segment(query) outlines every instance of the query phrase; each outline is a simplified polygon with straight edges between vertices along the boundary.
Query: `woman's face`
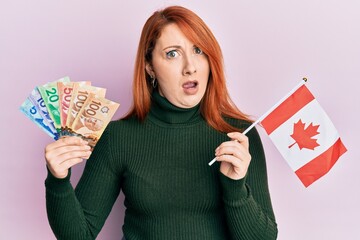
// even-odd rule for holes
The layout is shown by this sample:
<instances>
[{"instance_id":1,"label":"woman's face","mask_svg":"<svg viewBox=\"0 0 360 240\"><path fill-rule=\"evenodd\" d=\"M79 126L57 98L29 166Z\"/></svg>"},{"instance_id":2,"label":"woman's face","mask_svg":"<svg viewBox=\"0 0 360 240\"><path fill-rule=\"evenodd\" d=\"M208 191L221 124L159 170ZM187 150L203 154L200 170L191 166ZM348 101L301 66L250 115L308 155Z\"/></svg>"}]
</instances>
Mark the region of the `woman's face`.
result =
<instances>
[{"instance_id":1,"label":"woman's face","mask_svg":"<svg viewBox=\"0 0 360 240\"><path fill-rule=\"evenodd\" d=\"M152 62L146 65L146 70L150 76L155 76L157 80L160 94L167 99L174 105L181 108L190 108L196 106L201 100L205 93L208 81L210 70L209 63L207 57L193 42L189 41L178 27L176 24L168 24L163 30L160 37L157 41L154 49L152 53Z\"/></svg>"}]
</instances>

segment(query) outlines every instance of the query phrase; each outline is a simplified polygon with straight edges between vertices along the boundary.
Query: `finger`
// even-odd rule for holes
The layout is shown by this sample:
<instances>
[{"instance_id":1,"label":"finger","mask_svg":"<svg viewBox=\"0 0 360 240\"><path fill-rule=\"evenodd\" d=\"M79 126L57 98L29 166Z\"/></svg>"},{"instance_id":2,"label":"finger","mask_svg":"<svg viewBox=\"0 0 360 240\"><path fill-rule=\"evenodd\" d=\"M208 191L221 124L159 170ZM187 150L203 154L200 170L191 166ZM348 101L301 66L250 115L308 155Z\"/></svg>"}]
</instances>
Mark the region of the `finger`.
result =
<instances>
[{"instance_id":1,"label":"finger","mask_svg":"<svg viewBox=\"0 0 360 240\"><path fill-rule=\"evenodd\" d=\"M66 153L70 153L70 159L77 151L78 153L76 154L87 152L85 151L90 151L91 147L87 145L73 146L75 145L64 145L66 146L59 147L51 151L46 152L45 155L46 160L50 163L53 164L59 163L64 161L69 155L66 155Z\"/></svg>"},{"instance_id":2,"label":"finger","mask_svg":"<svg viewBox=\"0 0 360 240\"><path fill-rule=\"evenodd\" d=\"M244 165L243 161L241 161L236 157L232 155L229 155L226 154L216 157L217 161L221 162L225 162L229 163L235 168L239 168L243 165ZM246 162L245 164L247 165Z\"/></svg>"},{"instance_id":3,"label":"finger","mask_svg":"<svg viewBox=\"0 0 360 240\"><path fill-rule=\"evenodd\" d=\"M70 159L61 164L60 166L65 170L69 169L75 165L80 163L83 162L84 159L82 158L73 158L71 159Z\"/></svg>"},{"instance_id":4,"label":"finger","mask_svg":"<svg viewBox=\"0 0 360 240\"><path fill-rule=\"evenodd\" d=\"M245 135L239 132L232 132L227 134L229 138L236 140L242 145L246 148L250 147L249 146L248 137Z\"/></svg>"},{"instance_id":5,"label":"finger","mask_svg":"<svg viewBox=\"0 0 360 240\"><path fill-rule=\"evenodd\" d=\"M67 170L73 166L83 161L83 160L87 160L91 154L91 151L85 151L87 152L81 151L83 152L74 152L71 154L65 154L62 156L54 159L54 161L49 161L47 164L50 170L53 174L55 176L59 178L63 178L63 177L67 176Z\"/></svg>"},{"instance_id":6,"label":"finger","mask_svg":"<svg viewBox=\"0 0 360 240\"><path fill-rule=\"evenodd\" d=\"M225 144L219 147L215 153L216 156L227 155L232 155L235 157L240 159L241 160L246 160L251 158L250 154L246 148L238 143L236 144L238 145L225 145Z\"/></svg>"},{"instance_id":7,"label":"finger","mask_svg":"<svg viewBox=\"0 0 360 240\"><path fill-rule=\"evenodd\" d=\"M60 147L54 150L53 149L53 154L59 156L60 156L66 153L76 152L79 151L79 152L84 151L88 151L92 148L88 145L66 145L61 147Z\"/></svg>"},{"instance_id":8,"label":"finger","mask_svg":"<svg viewBox=\"0 0 360 240\"><path fill-rule=\"evenodd\" d=\"M75 165L80 163L83 162L84 159L80 158L74 158L66 161L61 165L55 166L57 167L53 167L50 165L48 165L49 169L55 177L59 178L63 178L67 176L68 174L68 170Z\"/></svg>"},{"instance_id":9,"label":"finger","mask_svg":"<svg viewBox=\"0 0 360 240\"><path fill-rule=\"evenodd\" d=\"M226 154L230 154L230 155L234 153L239 151L243 151L244 147L242 146L238 143L234 141L231 141L227 142L223 142L215 151L215 155L219 156L220 155Z\"/></svg>"},{"instance_id":10,"label":"finger","mask_svg":"<svg viewBox=\"0 0 360 240\"><path fill-rule=\"evenodd\" d=\"M241 143L237 140L233 140L231 141L227 141L222 143L215 151L216 152L218 152L220 154L233 154L237 152L247 153L248 151L248 144Z\"/></svg>"},{"instance_id":11,"label":"finger","mask_svg":"<svg viewBox=\"0 0 360 240\"><path fill-rule=\"evenodd\" d=\"M80 151L64 152L59 155L46 154L46 162L50 165L54 166L58 165L67 160L78 157L85 158L87 159L90 156L91 152L90 150L78 150Z\"/></svg>"},{"instance_id":12,"label":"finger","mask_svg":"<svg viewBox=\"0 0 360 240\"><path fill-rule=\"evenodd\" d=\"M73 151L71 152L67 152L59 156L58 160L57 161L60 165L72 159L77 158L88 159L92 152L90 151Z\"/></svg>"},{"instance_id":13,"label":"finger","mask_svg":"<svg viewBox=\"0 0 360 240\"><path fill-rule=\"evenodd\" d=\"M46 152L51 151L54 149L67 145L87 145L88 143L88 142L84 140L79 137L73 136L69 137L63 137L52 143L46 146L45 150Z\"/></svg>"}]
</instances>

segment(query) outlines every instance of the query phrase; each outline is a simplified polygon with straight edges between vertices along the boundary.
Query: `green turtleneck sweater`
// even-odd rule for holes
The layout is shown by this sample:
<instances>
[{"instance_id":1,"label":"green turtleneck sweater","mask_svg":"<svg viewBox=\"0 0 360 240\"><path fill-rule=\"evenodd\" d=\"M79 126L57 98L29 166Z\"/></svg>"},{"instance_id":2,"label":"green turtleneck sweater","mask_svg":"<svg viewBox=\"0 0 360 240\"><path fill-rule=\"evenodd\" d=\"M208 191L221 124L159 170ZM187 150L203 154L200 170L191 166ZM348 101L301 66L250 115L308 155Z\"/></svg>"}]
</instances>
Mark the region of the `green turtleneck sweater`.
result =
<instances>
[{"instance_id":1,"label":"green turtleneck sweater","mask_svg":"<svg viewBox=\"0 0 360 240\"><path fill-rule=\"evenodd\" d=\"M70 174L64 179L56 179L49 171L46 181L46 200L49 222L57 238L68 240L96 239L120 191L124 192L126 209L123 230L126 240L196 240L257 239L261 240L276 239L277 227L271 204L268 188L265 158L260 138L255 128L248 133L252 159L246 178L239 180L231 180L219 172L219 162L209 168L208 163L213 158L216 147L229 139L226 135L211 128L200 115L199 106L187 110L176 107L158 94L154 92L151 110L145 121L141 123L136 118L111 122L97 144L85 167L82 177L74 190L70 182ZM229 123L241 128L246 128L249 124L238 120L229 119Z\"/></svg>"}]
</instances>

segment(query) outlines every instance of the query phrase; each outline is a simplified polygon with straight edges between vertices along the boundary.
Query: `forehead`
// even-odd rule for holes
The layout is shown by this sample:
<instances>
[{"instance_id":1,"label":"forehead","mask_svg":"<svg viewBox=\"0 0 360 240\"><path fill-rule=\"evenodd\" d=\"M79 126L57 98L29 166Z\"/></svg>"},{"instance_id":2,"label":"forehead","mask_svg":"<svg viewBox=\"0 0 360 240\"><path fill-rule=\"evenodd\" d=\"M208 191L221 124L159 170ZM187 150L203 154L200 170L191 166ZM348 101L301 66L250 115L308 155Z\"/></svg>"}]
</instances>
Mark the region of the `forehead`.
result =
<instances>
[{"instance_id":1,"label":"forehead","mask_svg":"<svg viewBox=\"0 0 360 240\"><path fill-rule=\"evenodd\" d=\"M171 23L164 27L162 31L159 39L157 40L156 45L163 48L169 46L176 45L181 46L187 44L192 44L192 42L188 39L177 25L173 23Z\"/></svg>"}]
</instances>

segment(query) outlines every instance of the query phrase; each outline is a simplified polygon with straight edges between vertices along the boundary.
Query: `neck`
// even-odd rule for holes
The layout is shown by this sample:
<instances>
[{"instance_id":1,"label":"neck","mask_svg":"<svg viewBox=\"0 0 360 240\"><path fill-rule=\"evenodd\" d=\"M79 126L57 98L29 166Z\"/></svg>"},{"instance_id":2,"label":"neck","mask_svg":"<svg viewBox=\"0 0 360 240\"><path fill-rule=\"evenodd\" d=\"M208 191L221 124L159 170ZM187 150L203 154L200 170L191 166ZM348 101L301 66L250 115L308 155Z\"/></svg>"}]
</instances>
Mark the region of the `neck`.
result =
<instances>
[{"instance_id":1,"label":"neck","mask_svg":"<svg viewBox=\"0 0 360 240\"><path fill-rule=\"evenodd\" d=\"M169 124L181 124L197 122L202 118L200 112L200 104L197 105L191 108L180 108L176 106L171 103L165 98L160 95L158 91L154 91L152 95L152 103L150 113L150 118L154 120Z\"/></svg>"}]
</instances>

